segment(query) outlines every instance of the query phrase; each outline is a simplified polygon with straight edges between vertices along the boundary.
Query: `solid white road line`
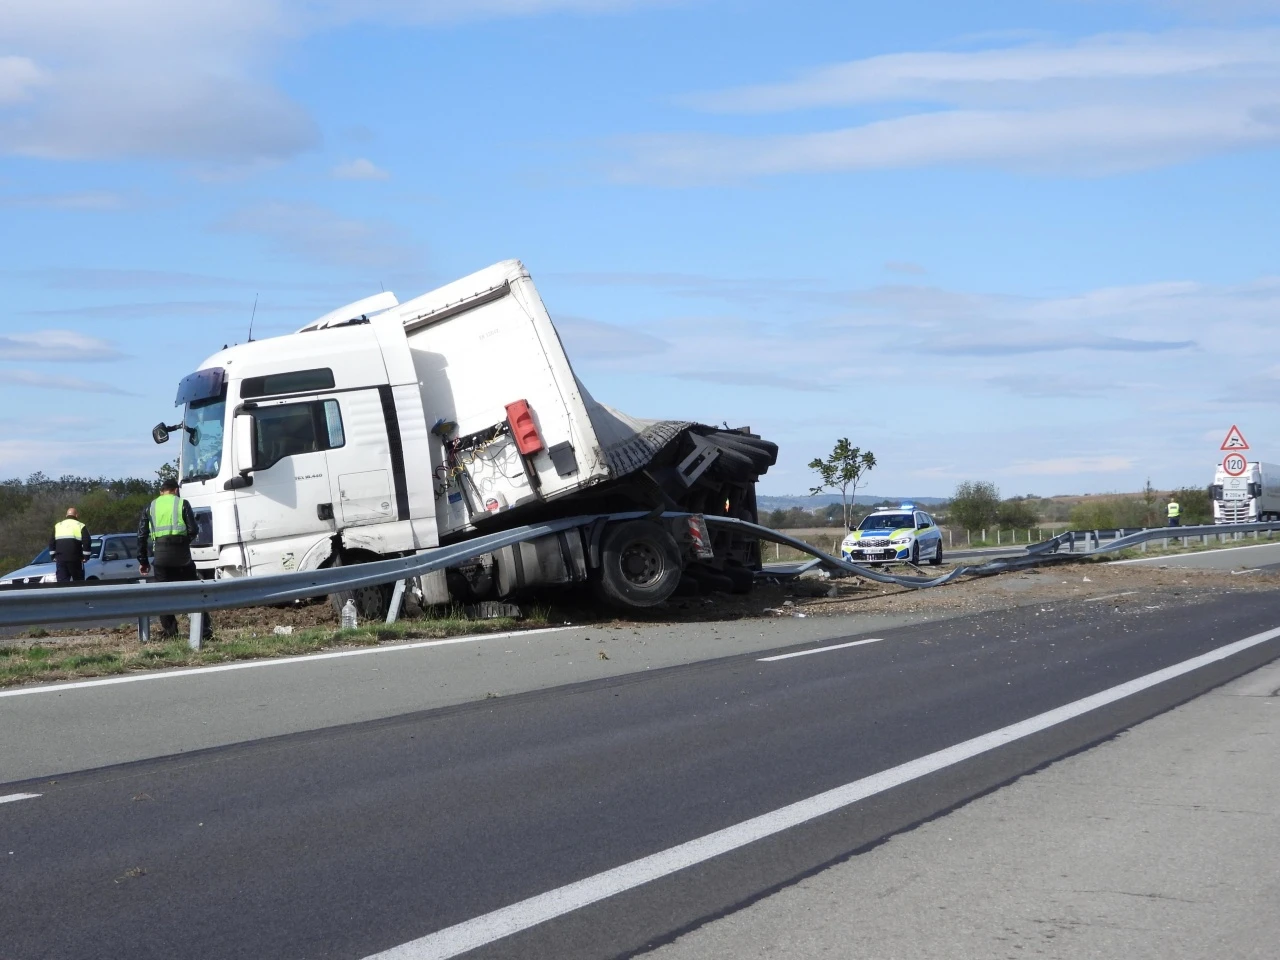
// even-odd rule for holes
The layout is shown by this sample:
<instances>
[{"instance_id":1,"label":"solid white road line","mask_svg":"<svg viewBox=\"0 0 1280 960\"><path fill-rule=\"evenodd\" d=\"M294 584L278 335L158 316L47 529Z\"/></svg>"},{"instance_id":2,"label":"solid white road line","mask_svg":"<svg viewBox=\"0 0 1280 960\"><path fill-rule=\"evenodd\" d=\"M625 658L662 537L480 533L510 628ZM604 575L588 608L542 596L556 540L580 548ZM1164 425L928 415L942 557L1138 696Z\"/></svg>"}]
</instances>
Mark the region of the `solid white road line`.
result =
<instances>
[{"instance_id":1,"label":"solid white road line","mask_svg":"<svg viewBox=\"0 0 1280 960\"><path fill-rule=\"evenodd\" d=\"M1109 561L1107 565L1118 565L1162 562L1167 564L1182 558L1221 554L1272 547L1280 547L1280 540L1235 547L1220 547L1187 553L1113 561Z\"/></svg>"},{"instance_id":2,"label":"solid white road line","mask_svg":"<svg viewBox=\"0 0 1280 960\"><path fill-rule=\"evenodd\" d=\"M801 651L761 658L758 658L758 662L772 662L819 653L843 649L878 642L882 642L883 638L872 638L823 647L808 649Z\"/></svg>"},{"instance_id":3,"label":"solid white road line","mask_svg":"<svg viewBox=\"0 0 1280 960\"><path fill-rule=\"evenodd\" d=\"M20 793L8 795L0 796L0 804L14 802L26 799L39 798L41 794L27 793Z\"/></svg>"},{"instance_id":4,"label":"solid white road line","mask_svg":"<svg viewBox=\"0 0 1280 960\"><path fill-rule=\"evenodd\" d=\"M396 645L367 647L357 649L298 656L246 661L212 666L133 674L92 680L16 688L0 691L0 698L53 693L126 683L205 675L229 671L288 665L303 665L323 660L406 651L432 647L474 642L485 640L528 636L581 628L573 627L548 627L528 630L469 635L458 637Z\"/></svg>"},{"instance_id":5,"label":"solid white road line","mask_svg":"<svg viewBox=\"0 0 1280 960\"><path fill-rule=\"evenodd\" d=\"M1280 627L1247 638L1016 723L693 840L444 929L371 956L365 960L446 960L607 898L632 889L836 811L867 798L1011 743L1279 637Z\"/></svg>"}]
</instances>

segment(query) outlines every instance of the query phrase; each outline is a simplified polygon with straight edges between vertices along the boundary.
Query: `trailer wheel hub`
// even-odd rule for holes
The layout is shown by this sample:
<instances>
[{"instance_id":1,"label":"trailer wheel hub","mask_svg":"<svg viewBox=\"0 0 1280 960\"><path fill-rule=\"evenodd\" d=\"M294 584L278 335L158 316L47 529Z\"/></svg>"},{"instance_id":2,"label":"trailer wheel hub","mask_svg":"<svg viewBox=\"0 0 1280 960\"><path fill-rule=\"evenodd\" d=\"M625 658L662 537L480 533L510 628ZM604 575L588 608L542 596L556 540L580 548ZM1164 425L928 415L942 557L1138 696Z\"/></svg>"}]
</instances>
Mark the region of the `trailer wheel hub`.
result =
<instances>
[{"instance_id":1,"label":"trailer wheel hub","mask_svg":"<svg viewBox=\"0 0 1280 960\"><path fill-rule=\"evenodd\" d=\"M664 565L662 556L655 544L642 540L629 543L621 553L620 564L623 574L629 582L638 586L644 586L654 583L662 574Z\"/></svg>"}]
</instances>

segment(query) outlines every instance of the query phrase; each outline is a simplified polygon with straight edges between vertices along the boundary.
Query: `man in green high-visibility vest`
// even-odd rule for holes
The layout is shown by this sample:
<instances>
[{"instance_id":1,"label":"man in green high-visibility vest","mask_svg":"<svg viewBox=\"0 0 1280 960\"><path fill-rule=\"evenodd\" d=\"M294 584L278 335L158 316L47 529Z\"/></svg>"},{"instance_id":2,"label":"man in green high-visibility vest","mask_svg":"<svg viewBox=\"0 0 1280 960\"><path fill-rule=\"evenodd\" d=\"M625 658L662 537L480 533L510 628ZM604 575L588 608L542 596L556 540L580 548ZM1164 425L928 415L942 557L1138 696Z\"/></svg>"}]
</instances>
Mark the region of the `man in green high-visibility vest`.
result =
<instances>
[{"instance_id":1,"label":"man in green high-visibility vest","mask_svg":"<svg viewBox=\"0 0 1280 960\"><path fill-rule=\"evenodd\" d=\"M1175 527L1180 525L1180 505L1175 499L1171 498L1168 504L1167 509L1168 526Z\"/></svg>"},{"instance_id":2,"label":"man in green high-visibility vest","mask_svg":"<svg viewBox=\"0 0 1280 960\"><path fill-rule=\"evenodd\" d=\"M198 574L190 550L190 543L198 534L198 524L191 505L179 496L178 482L168 478L161 484L160 493L143 512L138 532L139 571L144 577L154 573L157 582L198 580ZM179 633L175 615L167 614L160 618L163 639L175 639ZM207 612L203 618L203 634L205 640L212 639L212 625Z\"/></svg>"},{"instance_id":3,"label":"man in green high-visibility vest","mask_svg":"<svg viewBox=\"0 0 1280 960\"><path fill-rule=\"evenodd\" d=\"M91 547L90 535L87 527L79 521L77 509L71 506L66 512L65 518L55 525L54 532L49 542L49 549L56 564L56 580L60 583L85 580L84 559L89 555Z\"/></svg>"}]
</instances>

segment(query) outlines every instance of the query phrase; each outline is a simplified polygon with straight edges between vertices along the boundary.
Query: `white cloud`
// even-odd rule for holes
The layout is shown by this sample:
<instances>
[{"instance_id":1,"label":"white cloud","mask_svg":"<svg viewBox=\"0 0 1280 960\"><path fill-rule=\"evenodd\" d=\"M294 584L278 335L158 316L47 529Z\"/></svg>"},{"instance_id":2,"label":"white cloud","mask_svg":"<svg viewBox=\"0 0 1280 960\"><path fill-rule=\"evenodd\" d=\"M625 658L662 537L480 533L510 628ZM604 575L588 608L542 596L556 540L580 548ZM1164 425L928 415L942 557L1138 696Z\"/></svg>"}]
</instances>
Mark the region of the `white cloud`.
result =
<instances>
[{"instance_id":1,"label":"white cloud","mask_svg":"<svg viewBox=\"0 0 1280 960\"><path fill-rule=\"evenodd\" d=\"M1005 473L1017 476L1057 476L1087 474L1106 474L1129 470L1135 462L1133 457L1113 456L1085 456L1027 461L1018 461L1006 468Z\"/></svg>"},{"instance_id":2,"label":"white cloud","mask_svg":"<svg viewBox=\"0 0 1280 960\"><path fill-rule=\"evenodd\" d=\"M109 342L72 331L60 330L44 330L27 333L0 334L0 361L41 361L64 362L104 361L118 359L124 356Z\"/></svg>"},{"instance_id":3,"label":"white cloud","mask_svg":"<svg viewBox=\"0 0 1280 960\"><path fill-rule=\"evenodd\" d=\"M629 358L637 356L664 353L671 347L667 342L646 332L580 317L558 315L554 319L555 327L564 341L565 349L571 358L586 360Z\"/></svg>"},{"instance_id":4,"label":"white cloud","mask_svg":"<svg viewBox=\"0 0 1280 960\"><path fill-rule=\"evenodd\" d=\"M691 183L732 181L762 176L961 164L990 165L1038 173L1099 175L1171 164L1209 153L1280 144L1280 114L1272 116L1270 99L1263 103L1244 99L1178 105L1096 104L1056 110L942 111L908 116L827 132L751 137L691 135L663 135L631 138L625 142L633 156L614 168L615 179L625 182Z\"/></svg>"},{"instance_id":5,"label":"white cloud","mask_svg":"<svg viewBox=\"0 0 1280 960\"><path fill-rule=\"evenodd\" d=\"M335 179L350 180L363 180L378 181L390 179L390 174L365 158L358 158L351 161L338 164L332 169L331 174Z\"/></svg>"},{"instance_id":6,"label":"white cloud","mask_svg":"<svg viewBox=\"0 0 1280 960\"><path fill-rule=\"evenodd\" d=\"M109 191L81 191L77 192L56 194L42 194L0 195L0 207L7 207L62 210L111 211L122 209L127 203L121 194Z\"/></svg>"},{"instance_id":7,"label":"white cloud","mask_svg":"<svg viewBox=\"0 0 1280 960\"><path fill-rule=\"evenodd\" d=\"M1232 81L1253 78L1276 79L1280 58L1280 30L1100 35L1069 45L1036 44L967 52L902 53L878 56L813 70L794 81L762 85L686 98L689 105L716 112L771 112L862 103L926 101L973 106L1044 101L1046 95L1070 94L1072 85L1106 86L1113 93L1117 82L1164 81L1174 78Z\"/></svg>"},{"instance_id":8,"label":"white cloud","mask_svg":"<svg viewBox=\"0 0 1280 960\"><path fill-rule=\"evenodd\" d=\"M81 430L71 442L66 438L49 439L0 437L0 476L25 477L37 472L53 475L68 473L86 476L149 476L164 459L157 456L156 447L148 440L117 437L94 437ZM100 420L93 425L100 428Z\"/></svg>"},{"instance_id":9,"label":"white cloud","mask_svg":"<svg viewBox=\"0 0 1280 960\"><path fill-rule=\"evenodd\" d=\"M335 19L381 20L402 23L430 23L532 16L557 13L580 14L605 14L623 12L642 7L675 5L683 0L318 0L313 6Z\"/></svg>"},{"instance_id":10,"label":"white cloud","mask_svg":"<svg viewBox=\"0 0 1280 960\"><path fill-rule=\"evenodd\" d=\"M28 99L33 89L46 80L46 74L30 58L18 56L0 56L0 105L19 102Z\"/></svg>"},{"instance_id":11,"label":"white cloud","mask_svg":"<svg viewBox=\"0 0 1280 960\"><path fill-rule=\"evenodd\" d=\"M375 267L385 271L422 266L422 253L398 225L379 221L348 218L315 204L270 201L259 205L242 208L214 226L215 231L258 235L269 241L278 253L305 260L341 266Z\"/></svg>"},{"instance_id":12,"label":"white cloud","mask_svg":"<svg viewBox=\"0 0 1280 960\"><path fill-rule=\"evenodd\" d=\"M5 0L0 23L0 153L64 160L145 157L212 165L211 176L228 167L256 170L263 164L286 159L319 145L319 129L305 108L277 87L272 71L288 47L307 35L364 20L415 24L549 13L605 13L642 5L614 0L428 0L361 3L347 0L47 0Z\"/></svg>"},{"instance_id":13,"label":"white cloud","mask_svg":"<svg viewBox=\"0 0 1280 960\"><path fill-rule=\"evenodd\" d=\"M1211 153L1280 144L1280 29L1197 31L1096 36L1070 44L1028 44L969 52L919 52L884 55L817 69L794 80L687 97L684 102L698 109L726 113L766 113L881 104L898 115L808 132L744 135L683 133L626 138L618 143L624 156L613 168L619 180L668 183L713 182L782 174L964 164L977 164L1053 174L1094 175L1181 162Z\"/></svg>"},{"instance_id":14,"label":"white cloud","mask_svg":"<svg viewBox=\"0 0 1280 960\"><path fill-rule=\"evenodd\" d=\"M138 394L125 390L114 384L66 376L37 373L32 371L0 369L0 384L6 384L43 389L127 396L138 396Z\"/></svg>"}]
</instances>

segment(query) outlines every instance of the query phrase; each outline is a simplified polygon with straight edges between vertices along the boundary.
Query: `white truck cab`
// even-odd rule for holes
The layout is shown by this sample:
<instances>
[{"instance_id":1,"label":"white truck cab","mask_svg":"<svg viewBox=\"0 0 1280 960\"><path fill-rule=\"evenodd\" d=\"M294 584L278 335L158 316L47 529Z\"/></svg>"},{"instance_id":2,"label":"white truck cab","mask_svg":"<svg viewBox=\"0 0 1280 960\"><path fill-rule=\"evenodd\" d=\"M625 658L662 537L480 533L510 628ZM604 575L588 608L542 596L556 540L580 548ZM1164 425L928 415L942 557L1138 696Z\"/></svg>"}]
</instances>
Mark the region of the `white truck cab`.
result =
<instances>
[{"instance_id":1,"label":"white truck cab","mask_svg":"<svg viewBox=\"0 0 1280 960\"><path fill-rule=\"evenodd\" d=\"M202 526L192 553L204 576L229 577L293 571L397 556L554 515L643 508L713 506L755 520L754 481L776 458L776 447L744 431L721 431L686 422L636 420L596 403L575 378L556 331L522 263L507 261L402 304L387 292L333 311L290 335L231 346L213 355L179 384L176 404L184 409L181 425L157 425L152 436L162 443L172 431L181 433L180 480ZM586 578L587 552L559 543L496 556L497 580L507 593L526 585ZM420 586L428 602L445 602L444 576ZM740 547L733 562L750 567L752 557ZM662 577L668 595L681 571ZM573 496L583 503L556 507Z\"/></svg>"},{"instance_id":2,"label":"white truck cab","mask_svg":"<svg viewBox=\"0 0 1280 960\"><path fill-rule=\"evenodd\" d=\"M1213 502L1214 524L1280 521L1280 466L1248 460L1243 473L1237 475L1227 472L1223 462L1218 465L1211 490Z\"/></svg>"}]
</instances>

